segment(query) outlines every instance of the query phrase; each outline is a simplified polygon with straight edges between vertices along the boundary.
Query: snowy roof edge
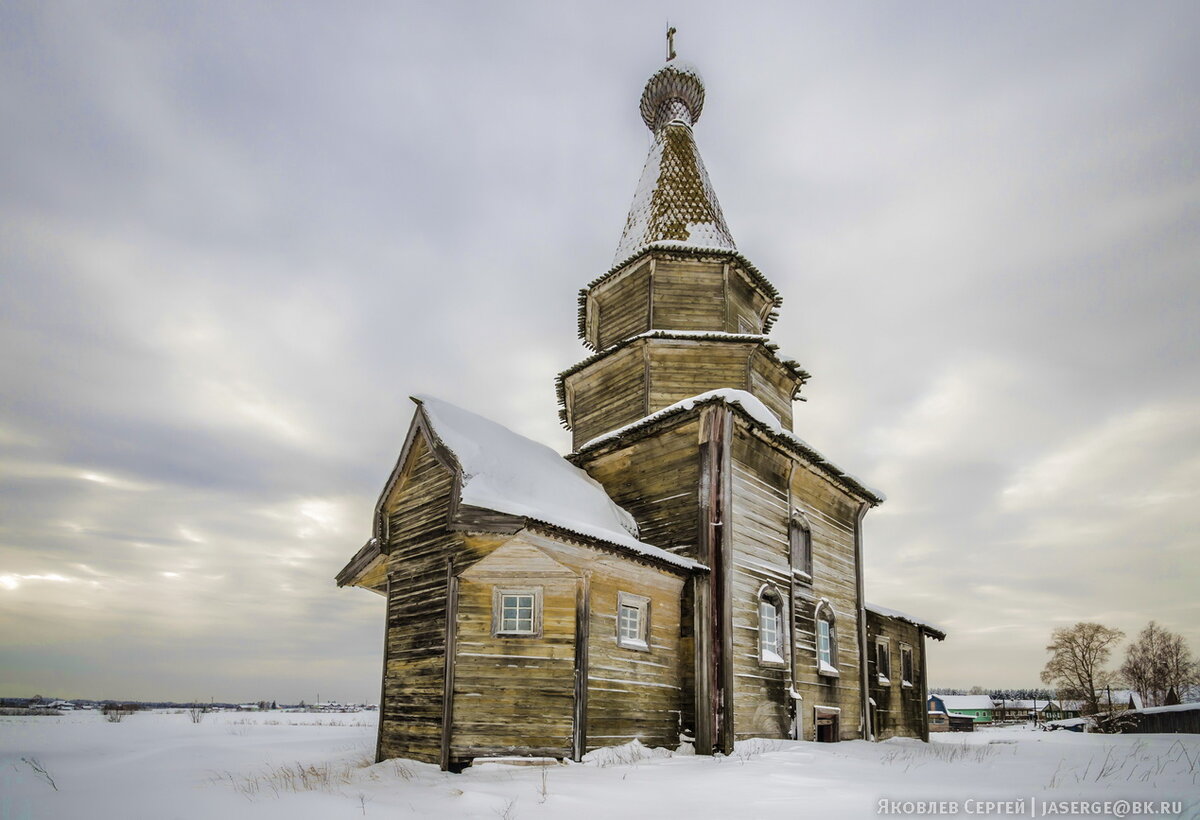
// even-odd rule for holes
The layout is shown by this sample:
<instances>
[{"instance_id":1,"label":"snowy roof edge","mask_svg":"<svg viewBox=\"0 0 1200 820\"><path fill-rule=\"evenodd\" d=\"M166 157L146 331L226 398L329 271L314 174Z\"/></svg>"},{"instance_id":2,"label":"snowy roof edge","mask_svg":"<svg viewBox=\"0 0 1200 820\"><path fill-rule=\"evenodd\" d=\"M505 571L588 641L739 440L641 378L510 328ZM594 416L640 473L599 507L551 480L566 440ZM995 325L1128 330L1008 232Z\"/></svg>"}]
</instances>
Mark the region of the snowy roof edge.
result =
<instances>
[{"instance_id":1,"label":"snowy roof edge","mask_svg":"<svg viewBox=\"0 0 1200 820\"><path fill-rule=\"evenodd\" d=\"M771 413L773 422L759 418L744 405L740 398L728 394L739 394L760 404L759 400L746 391L726 388L710 391L682 400L631 423L593 438L578 448L575 455L579 455L619 439L630 433L638 431L664 419L684 413L696 407L713 403L723 403L735 410L754 426L772 437L777 441L808 459L812 465L823 472L840 485L854 493L877 504L886 502L886 495L882 491L872 488L853 475L844 471L801 438L782 428Z\"/></svg>"},{"instance_id":2,"label":"snowy roof edge","mask_svg":"<svg viewBox=\"0 0 1200 820\"><path fill-rule=\"evenodd\" d=\"M946 631L928 621L920 619L897 610L867 602L864 605L865 609L885 617L889 617L909 623L927 632L937 640L944 640L946 636Z\"/></svg>"},{"instance_id":3,"label":"snowy roof edge","mask_svg":"<svg viewBox=\"0 0 1200 820\"><path fill-rule=\"evenodd\" d=\"M549 515L543 515L530 503L533 499L506 499L493 497L489 499L471 499L469 503L479 508L524 519L527 527L540 525L544 529L572 534L577 538L616 548L617 552L637 556L685 570L708 570L703 564L642 541L631 533L624 531L618 532L610 527L569 517L556 520L552 509ZM459 463L459 469L466 473L462 460L462 456L446 438L435 413L430 413L429 404L444 405L494 426L525 445L551 453L566 467L579 473L581 478L592 484L597 492L602 494L609 504L632 522L632 516L613 501L599 482L545 445L514 432L496 422L427 394L409 396L427 421L430 432L438 441ZM466 492L472 476L466 475L461 492ZM476 441L481 447L485 442Z\"/></svg>"}]
</instances>

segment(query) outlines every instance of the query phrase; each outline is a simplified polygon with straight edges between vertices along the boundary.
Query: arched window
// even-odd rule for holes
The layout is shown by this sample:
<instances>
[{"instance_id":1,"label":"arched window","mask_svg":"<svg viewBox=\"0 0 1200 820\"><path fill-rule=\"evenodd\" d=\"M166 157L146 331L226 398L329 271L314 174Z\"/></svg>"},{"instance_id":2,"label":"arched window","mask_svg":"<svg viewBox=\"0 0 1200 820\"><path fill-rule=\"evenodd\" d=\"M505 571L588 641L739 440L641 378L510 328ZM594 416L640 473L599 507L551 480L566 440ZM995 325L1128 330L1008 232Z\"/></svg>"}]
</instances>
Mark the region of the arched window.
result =
<instances>
[{"instance_id":1,"label":"arched window","mask_svg":"<svg viewBox=\"0 0 1200 820\"><path fill-rule=\"evenodd\" d=\"M759 641L760 661L765 664L786 664L785 655L784 604L781 594L772 587L765 585L760 589L758 599L759 621Z\"/></svg>"},{"instance_id":2,"label":"arched window","mask_svg":"<svg viewBox=\"0 0 1200 820\"><path fill-rule=\"evenodd\" d=\"M813 562L811 527L807 519L800 510L794 509L790 518L789 529L790 562L794 577L803 582L811 583Z\"/></svg>"},{"instance_id":3,"label":"arched window","mask_svg":"<svg viewBox=\"0 0 1200 820\"><path fill-rule=\"evenodd\" d=\"M837 657L837 637L835 616L831 606L827 600L822 599L816 609L815 615L818 674L835 677L839 676Z\"/></svg>"}]
</instances>

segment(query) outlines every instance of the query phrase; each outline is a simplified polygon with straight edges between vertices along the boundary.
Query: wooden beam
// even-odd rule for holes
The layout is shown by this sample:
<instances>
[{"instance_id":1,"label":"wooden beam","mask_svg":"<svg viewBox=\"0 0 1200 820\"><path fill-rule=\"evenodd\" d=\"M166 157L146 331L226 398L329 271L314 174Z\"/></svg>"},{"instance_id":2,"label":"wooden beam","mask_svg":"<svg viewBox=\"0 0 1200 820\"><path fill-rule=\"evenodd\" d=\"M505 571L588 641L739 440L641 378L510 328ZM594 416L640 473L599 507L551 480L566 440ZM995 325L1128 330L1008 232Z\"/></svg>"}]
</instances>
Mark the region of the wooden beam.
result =
<instances>
[{"instance_id":1,"label":"wooden beam","mask_svg":"<svg viewBox=\"0 0 1200 820\"><path fill-rule=\"evenodd\" d=\"M440 766L443 771L450 769L453 714L453 697L455 680L456 628L458 601L458 579L455 574L453 559L447 559L447 588L445 620L443 700L440 755Z\"/></svg>"},{"instance_id":2,"label":"wooden beam","mask_svg":"<svg viewBox=\"0 0 1200 820\"><path fill-rule=\"evenodd\" d=\"M695 690L694 695L695 747L699 754L711 754L714 746L712 726L713 711L710 705L712 685L711 680L711 598L710 590L711 574L693 576L691 580L693 595L694 661Z\"/></svg>"},{"instance_id":3,"label":"wooden beam","mask_svg":"<svg viewBox=\"0 0 1200 820\"><path fill-rule=\"evenodd\" d=\"M391 589L391 577L389 573L386 584L385 625L383 640L383 658L377 729L377 740L375 754L375 763L382 762L383 736L385 723L386 685L388 663L390 623Z\"/></svg>"},{"instance_id":4,"label":"wooden beam","mask_svg":"<svg viewBox=\"0 0 1200 820\"><path fill-rule=\"evenodd\" d=\"M586 752L587 732L587 703L589 670L590 608L590 574L586 572L577 587L575 650L575 694L572 757L578 763Z\"/></svg>"},{"instance_id":5,"label":"wooden beam","mask_svg":"<svg viewBox=\"0 0 1200 820\"><path fill-rule=\"evenodd\" d=\"M868 681L868 669L866 631L866 620L863 569L863 551L862 522L872 504L863 500L858 507L855 521L854 536L855 574L857 606L859 657L859 666L862 738L866 740L874 740L873 727L869 724L870 697Z\"/></svg>"},{"instance_id":6,"label":"wooden beam","mask_svg":"<svg viewBox=\"0 0 1200 820\"><path fill-rule=\"evenodd\" d=\"M923 631L918 628L919 644L921 655L921 686L922 700L920 712L921 718L921 739L929 743L929 725L928 714L929 708L928 704L929 698L926 657L927 638Z\"/></svg>"},{"instance_id":7,"label":"wooden beam","mask_svg":"<svg viewBox=\"0 0 1200 820\"><path fill-rule=\"evenodd\" d=\"M733 637L732 615L733 589L732 482L731 454L732 450L732 414L727 406L720 406L720 451L717 463L720 481L716 525L719 541L719 559L721 631L721 661L720 678L723 720L718 740L722 753L732 754L735 740Z\"/></svg>"}]
</instances>

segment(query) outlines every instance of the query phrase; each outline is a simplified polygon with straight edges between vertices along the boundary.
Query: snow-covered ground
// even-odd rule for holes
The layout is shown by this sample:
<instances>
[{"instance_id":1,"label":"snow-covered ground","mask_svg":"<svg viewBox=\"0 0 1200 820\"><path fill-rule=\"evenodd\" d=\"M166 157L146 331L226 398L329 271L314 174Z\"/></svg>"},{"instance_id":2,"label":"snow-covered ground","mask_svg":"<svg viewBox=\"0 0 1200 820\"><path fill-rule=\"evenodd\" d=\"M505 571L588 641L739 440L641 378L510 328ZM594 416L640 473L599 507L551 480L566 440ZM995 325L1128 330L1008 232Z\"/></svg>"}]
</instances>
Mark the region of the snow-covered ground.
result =
<instances>
[{"instance_id":1,"label":"snow-covered ground","mask_svg":"<svg viewBox=\"0 0 1200 820\"><path fill-rule=\"evenodd\" d=\"M0 816L2 820L222 818L278 819L386 817L563 818L857 818L895 815L917 809L904 801L953 801L961 816L1044 816L1048 801L1063 814L1104 814L1104 800L1117 817L1122 801L1182 801L1182 810L1156 816L1200 818L1200 735L1105 736L1011 728L937 736L931 745L909 740L828 744L774 741L746 741L731 757L651 756L629 761L646 750L625 748L597 762L540 768L488 764L454 776L429 765L397 760L370 766L376 714L217 713L194 725L185 713L138 713L112 724L93 711L53 717L0 717ZM1085 807L1063 803L1089 800Z\"/></svg>"}]
</instances>

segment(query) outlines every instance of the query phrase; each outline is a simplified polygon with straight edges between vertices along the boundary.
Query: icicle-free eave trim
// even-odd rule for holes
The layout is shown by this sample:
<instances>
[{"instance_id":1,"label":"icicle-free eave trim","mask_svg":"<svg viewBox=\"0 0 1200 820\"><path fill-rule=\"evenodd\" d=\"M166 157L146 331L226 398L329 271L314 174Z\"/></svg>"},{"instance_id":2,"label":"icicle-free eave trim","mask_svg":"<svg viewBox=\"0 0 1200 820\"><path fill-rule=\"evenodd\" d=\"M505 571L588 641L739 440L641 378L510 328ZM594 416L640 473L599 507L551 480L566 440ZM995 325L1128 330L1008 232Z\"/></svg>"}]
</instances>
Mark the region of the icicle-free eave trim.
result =
<instances>
[{"instance_id":1,"label":"icicle-free eave trim","mask_svg":"<svg viewBox=\"0 0 1200 820\"><path fill-rule=\"evenodd\" d=\"M764 323L763 334L769 333L778 317L783 300L778 291L754 265L751 261L738 251L718 248L705 247L670 241L657 241L644 246L600 276L590 282L578 292L578 336L590 350L596 348L587 341L586 303L590 291L651 253L660 252L683 253L693 257L697 256L735 261L771 301L773 306Z\"/></svg>"}]
</instances>

